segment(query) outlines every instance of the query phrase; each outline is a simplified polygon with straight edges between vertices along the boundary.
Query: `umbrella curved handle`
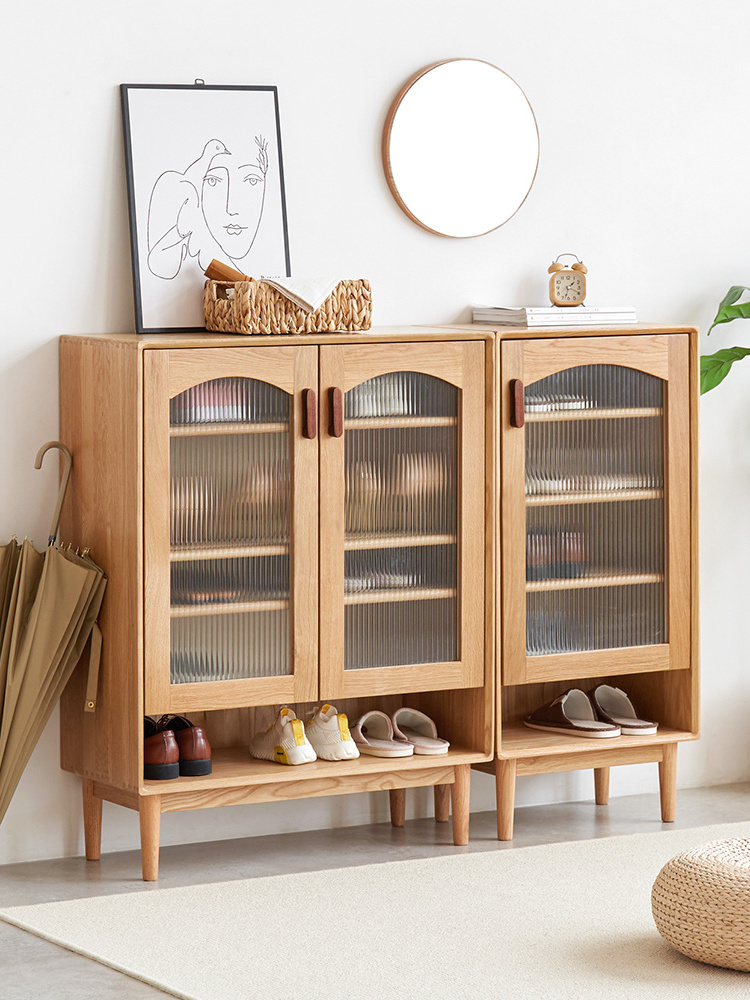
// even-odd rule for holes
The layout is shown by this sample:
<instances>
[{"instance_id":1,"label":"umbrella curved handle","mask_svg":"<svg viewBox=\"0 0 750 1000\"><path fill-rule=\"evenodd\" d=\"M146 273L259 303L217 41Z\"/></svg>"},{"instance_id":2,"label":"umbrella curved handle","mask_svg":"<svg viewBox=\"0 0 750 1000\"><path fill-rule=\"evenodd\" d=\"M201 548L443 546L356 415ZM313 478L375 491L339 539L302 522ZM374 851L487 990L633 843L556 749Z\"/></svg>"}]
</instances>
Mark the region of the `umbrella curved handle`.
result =
<instances>
[{"instance_id":1,"label":"umbrella curved handle","mask_svg":"<svg viewBox=\"0 0 750 1000\"><path fill-rule=\"evenodd\" d=\"M57 449L62 453L64 460L64 466L59 489L57 501L53 516L48 542L51 546L56 541L58 532L62 506L65 498L73 461L71 453L67 446L58 441L49 441L40 448L35 459L35 469L40 469L44 455L51 449Z\"/></svg>"}]
</instances>

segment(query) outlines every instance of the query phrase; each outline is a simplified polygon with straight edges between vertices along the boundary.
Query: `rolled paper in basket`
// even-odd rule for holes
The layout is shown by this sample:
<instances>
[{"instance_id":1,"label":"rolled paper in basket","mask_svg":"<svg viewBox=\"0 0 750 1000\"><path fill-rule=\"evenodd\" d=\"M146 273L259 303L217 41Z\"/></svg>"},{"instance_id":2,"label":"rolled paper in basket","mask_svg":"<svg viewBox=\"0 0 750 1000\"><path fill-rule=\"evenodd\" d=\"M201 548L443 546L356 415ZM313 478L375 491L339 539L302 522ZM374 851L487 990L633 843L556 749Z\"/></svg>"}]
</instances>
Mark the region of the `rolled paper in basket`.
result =
<instances>
[{"instance_id":1,"label":"rolled paper in basket","mask_svg":"<svg viewBox=\"0 0 750 1000\"><path fill-rule=\"evenodd\" d=\"M211 261L204 273L206 277L212 280L223 282L228 282L247 281L252 279L248 276L215 259Z\"/></svg>"}]
</instances>

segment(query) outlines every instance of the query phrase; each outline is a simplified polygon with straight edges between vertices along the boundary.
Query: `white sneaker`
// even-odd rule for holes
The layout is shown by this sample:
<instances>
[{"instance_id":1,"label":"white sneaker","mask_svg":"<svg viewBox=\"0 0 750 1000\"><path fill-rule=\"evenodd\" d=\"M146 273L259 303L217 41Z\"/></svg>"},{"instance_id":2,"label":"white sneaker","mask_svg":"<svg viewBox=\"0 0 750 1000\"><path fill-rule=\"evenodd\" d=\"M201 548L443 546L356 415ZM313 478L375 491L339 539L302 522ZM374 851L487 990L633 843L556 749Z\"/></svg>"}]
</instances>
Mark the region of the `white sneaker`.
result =
<instances>
[{"instance_id":1,"label":"white sneaker","mask_svg":"<svg viewBox=\"0 0 750 1000\"><path fill-rule=\"evenodd\" d=\"M316 760L316 753L306 737L304 724L289 707L285 706L279 710L275 722L265 731L256 735L252 740L249 748L250 754L254 757L288 765L304 764Z\"/></svg>"},{"instance_id":2,"label":"white sneaker","mask_svg":"<svg viewBox=\"0 0 750 1000\"><path fill-rule=\"evenodd\" d=\"M318 757L325 760L347 760L359 757L359 749L352 739L349 730L347 716L343 713L337 713L335 707L329 704L324 704L315 710L307 725L306 731L310 742Z\"/></svg>"}]
</instances>

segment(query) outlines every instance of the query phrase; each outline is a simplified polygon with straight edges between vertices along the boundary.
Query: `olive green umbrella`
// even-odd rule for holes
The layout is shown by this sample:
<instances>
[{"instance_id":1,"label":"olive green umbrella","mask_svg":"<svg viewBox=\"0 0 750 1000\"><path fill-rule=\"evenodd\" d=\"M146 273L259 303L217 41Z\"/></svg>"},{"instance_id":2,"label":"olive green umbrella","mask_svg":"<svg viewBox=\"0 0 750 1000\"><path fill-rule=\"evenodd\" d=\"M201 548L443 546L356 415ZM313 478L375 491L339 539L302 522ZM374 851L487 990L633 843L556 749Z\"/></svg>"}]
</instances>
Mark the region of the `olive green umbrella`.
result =
<instances>
[{"instance_id":1,"label":"olive green umbrella","mask_svg":"<svg viewBox=\"0 0 750 1000\"><path fill-rule=\"evenodd\" d=\"M21 775L42 732L90 637L90 674L86 705L90 711L95 707L96 696L93 688L97 674L100 636L96 622L106 585L104 573L85 552L81 554L56 546L59 517L72 461L69 451L57 442L49 442L37 455L36 468L40 467L43 456L50 447L60 448L65 456L66 464L48 546L44 554L37 553L29 541L23 542L17 561L0 648L0 822L4 816Z\"/></svg>"}]
</instances>

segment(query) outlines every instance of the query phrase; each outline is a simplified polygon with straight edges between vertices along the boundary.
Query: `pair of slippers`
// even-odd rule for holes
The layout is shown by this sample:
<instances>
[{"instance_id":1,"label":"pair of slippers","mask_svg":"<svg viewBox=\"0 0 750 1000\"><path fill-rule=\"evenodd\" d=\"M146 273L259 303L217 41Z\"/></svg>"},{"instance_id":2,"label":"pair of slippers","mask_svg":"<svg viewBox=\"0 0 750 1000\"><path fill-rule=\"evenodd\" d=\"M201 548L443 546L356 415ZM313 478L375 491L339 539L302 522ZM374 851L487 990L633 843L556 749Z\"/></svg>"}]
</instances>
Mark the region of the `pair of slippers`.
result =
<instances>
[{"instance_id":1,"label":"pair of slippers","mask_svg":"<svg viewBox=\"0 0 750 1000\"><path fill-rule=\"evenodd\" d=\"M658 726L656 722L640 718L632 702L626 693L620 689L606 684L601 684L589 692L574 688L555 698L551 703L536 710L524 719L524 725L530 728L589 738L610 738L629 735L639 736L656 734Z\"/></svg>"},{"instance_id":2,"label":"pair of slippers","mask_svg":"<svg viewBox=\"0 0 750 1000\"><path fill-rule=\"evenodd\" d=\"M380 710L373 710L363 714L351 729L351 735L361 754L382 757L404 757L416 754L433 755L447 753L450 743L438 736L436 725L425 713L409 708L400 708L390 717Z\"/></svg>"}]
</instances>

